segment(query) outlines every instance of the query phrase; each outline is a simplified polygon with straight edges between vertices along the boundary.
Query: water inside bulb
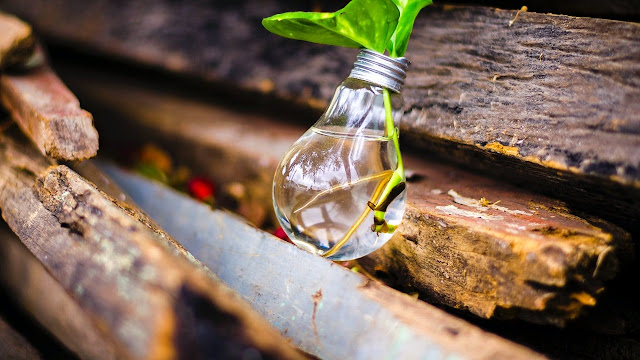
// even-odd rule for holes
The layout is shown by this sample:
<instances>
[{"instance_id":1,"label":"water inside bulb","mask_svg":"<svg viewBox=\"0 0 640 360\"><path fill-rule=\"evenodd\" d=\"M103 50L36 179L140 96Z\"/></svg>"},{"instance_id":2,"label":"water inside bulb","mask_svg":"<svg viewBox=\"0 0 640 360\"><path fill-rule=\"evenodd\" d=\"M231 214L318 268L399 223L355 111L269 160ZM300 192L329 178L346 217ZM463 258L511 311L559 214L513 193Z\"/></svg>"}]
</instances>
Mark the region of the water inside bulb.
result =
<instances>
[{"instance_id":1,"label":"water inside bulb","mask_svg":"<svg viewBox=\"0 0 640 360\"><path fill-rule=\"evenodd\" d=\"M367 126L354 127L334 125L335 121L319 121L296 142L282 159L274 177L273 198L277 218L290 239L298 246L310 252L326 256L333 260L347 260L363 257L380 247L392 237L393 231L378 233L372 230L374 214L367 202L377 203L385 186L389 181L397 165L397 155L392 141L380 131ZM402 191L387 207L385 219L389 225L399 225L404 213L406 202L406 191Z\"/></svg>"}]
</instances>

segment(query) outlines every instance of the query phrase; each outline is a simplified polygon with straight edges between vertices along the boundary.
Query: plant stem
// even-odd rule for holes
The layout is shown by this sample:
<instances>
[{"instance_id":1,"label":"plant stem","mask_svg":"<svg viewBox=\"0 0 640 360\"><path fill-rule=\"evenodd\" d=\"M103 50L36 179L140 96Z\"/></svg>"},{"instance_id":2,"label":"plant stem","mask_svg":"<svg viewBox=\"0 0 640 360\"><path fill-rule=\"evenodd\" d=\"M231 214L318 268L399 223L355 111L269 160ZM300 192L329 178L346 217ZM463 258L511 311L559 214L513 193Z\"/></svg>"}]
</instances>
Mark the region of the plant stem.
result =
<instances>
[{"instance_id":1,"label":"plant stem","mask_svg":"<svg viewBox=\"0 0 640 360\"><path fill-rule=\"evenodd\" d=\"M335 245L325 252L321 254L324 257L328 257L334 254L347 243L350 238L355 232L366 218L368 214L371 210L367 205L358 219L354 223L340 241L338 241ZM371 201L375 201L378 197L382 191L382 188L387 182L383 181L378 184L371 197Z\"/></svg>"},{"instance_id":2,"label":"plant stem","mask_svg":"<svg viewBox=\"0 0 640 360\"><path fill-rule=\"evenodd\" d=\"M375 206L374 219L374 231L379 232L393 232L387 230L392 228L386 224L384 218L386 210L386 206L380 208L379 206L390 200L389 202L394 199L387 199L396 187L404 183L405 179L404 168L399 145L399 135L393 121L392 105L390 92L387 88L383 88L383 95L385 110L385 119L388 136L391 137L397 156L397 167L382 193L378 202Z\"/></svg>"},{"instance_id":3,"label":"plant stem","mask_svg":"<svg viewBox=\"0 0 640 360\"><path fill-rule=\"evenodd\" d=\"M389 90L386 88L383 89L383 94L385 110L385 118L387 130L391 137L396 151L397 157L397 167L396 171L404 180L404 170L402 158L400 150L399 141L399 136L398 132L395 127L393 119L391 97Z\"/></svg>"},{"instance_id":4,"label":"plant stem","mask_svg":"<svg viewBox=\"0 0 640 360\"><path fill-rule=\"evenodd\" d=\"M390 91L386 88L383 88L383 97L385 109L385 123L388 136L391 138L397 155L397 166L383 190L382 187L383 183L379 184L371 198L371 203L377 199L376 205L383 204L387 199L394 188L405 181L404 169L399 144L399 135L394 124ZM343 246L344 246L353 234L365 219L371 209L368 205L361 215L350 228L343 238L321 256L328 257L334 254ZM379 232L393 232L393 230L382 230L385 229L396 229L385 223L384 218L386 211L376 210L374 213L374 219L377 219L379 223L387 225L376 225L375 221L372 230Z\"/></svg>"}]
</instances>

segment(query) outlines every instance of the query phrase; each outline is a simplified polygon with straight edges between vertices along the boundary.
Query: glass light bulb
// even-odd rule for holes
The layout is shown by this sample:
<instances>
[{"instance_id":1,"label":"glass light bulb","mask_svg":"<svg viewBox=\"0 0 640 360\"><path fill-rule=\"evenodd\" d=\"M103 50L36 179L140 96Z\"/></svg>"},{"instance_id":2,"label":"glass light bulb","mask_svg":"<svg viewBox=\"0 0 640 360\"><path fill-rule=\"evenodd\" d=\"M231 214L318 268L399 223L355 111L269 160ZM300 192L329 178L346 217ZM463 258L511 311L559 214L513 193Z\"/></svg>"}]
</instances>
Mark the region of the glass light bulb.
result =
<instances>
[{"instance_id":1,"label":"glass light bulb","mask_svg":"<svg viewBox=\"0 0 640 360\"><path fill-rule=\"evenodd\" d=\"M393 200L388 204L384 218L390 228L384 232L375 232L373 204L379 204L382 193L398 165L398 158L395 147L385 122L385 111L382 87L366 80L349 77L340 84L327 110L313 126L296 141L280 162L274 177L273 198L276 215L282 227L292 241L301 248L334 260L349 260L364 256L379 248L390 239L403 217L406 204L406 189L393 195ZM393 107L393 117L395 121L399 120L402 99L399 93L394 93L391 98Z\"/></svg>"}]
</instances>

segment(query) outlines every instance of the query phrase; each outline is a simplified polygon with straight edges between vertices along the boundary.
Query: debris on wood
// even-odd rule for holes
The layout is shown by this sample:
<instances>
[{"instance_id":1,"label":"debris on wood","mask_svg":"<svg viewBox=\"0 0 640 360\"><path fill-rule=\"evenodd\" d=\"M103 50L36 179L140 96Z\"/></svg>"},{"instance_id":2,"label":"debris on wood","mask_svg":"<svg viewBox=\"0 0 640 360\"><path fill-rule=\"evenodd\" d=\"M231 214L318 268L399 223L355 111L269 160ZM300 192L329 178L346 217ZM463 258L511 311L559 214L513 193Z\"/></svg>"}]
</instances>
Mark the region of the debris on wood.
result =
<instances>
[{"instance_id":1,"label":"debris on wood","mask_svg":"<svg viewBox=\"0 0 640 360\"><path fill-rule=\"evenodd\" d=\"M516 21L521 12L525 12L529 10L528 9L527 6L522 6L516 13L513 19L509 21L508 26L511 27Z\"/></svg>"},{"instance_id":2,"label":"debris on wood","mask_svg":"<svg viewBox=\"0 0 640 360\"><path fill-rule=\"evenodd\" d=\"M0 99L22 130L33 142L44 155L61 160L81 160L95 156L98 149L98 134L93 125L93 118L90 113L80 108L79 102L47 64L43 63L26 71L11 73L5 73L0 76Z\"/></svg>"},{"instance_id":3,"label":"debris on wood","mask_svg":"<svg viewBox=\"0 0 640 360\"><path fill-rule=\"evenodd\" d=\"M366 270L384 279L391 285L420 292L422 296L456 308L468 310L483 318L521 318L532 322L553 324L563 326L596 305L597 299L606 287L604 281L614 277L623 263L630 263L632 259L632 244L630 235L621 229L598 219L573 215L561 202L523 190L502 184L488 177L473 174L436 163L423 163L409 157L407 164L416 171L425 175L423 181L408 185L408 204L403 225L399 229L399 233L382 248L359 262ZM499 204L487 202L486 198L500 200ZM450 191L433 192L450 187Z\"/></svg>"},{"instance_id":4,"label":"debris on wood","mask_svg":"<svg viewBox=\"0 0 640 360\"><path fill-rule=\"evenodd\" d=\"M0 11L0 71L14 65L21 64L29 58L33 52L35 47L35 38L32 32L31 26L13 16L7 14Z\"/></svg>"},{"instance_id":5,"label":"debris on wood","mask_svg":"<svg viewBox=\"0 0 640 360\"><path fill-rule=\"evenodd\" d=\"M57 166L42 156L29 144L14 135L1 134L0 139L0 205L3 217L25 245L89 316L93 324L104 338L113 341L119 358L222 357L241 357L246 353L258 353L264 358L302 358L306 357L294 349L272 328L246 305L242 299L211 274L171 249L171 245L134 216L130 215L94 186L65 166Z\"/></svg>"},{"instance_id":6,"label":"debris on wood","mask_svg":"<svg viewBox=\"0 0 640 360\"><path fill-rule=\"evenodd\" d=\"M620 264L629 263L631 241L628 233L599 219L575 216L562 202L505 184L486 176L475 175L451 166L414 158L408 154L407 166L420 176L408 185L408 212L398 234L388 245L361 261L366 270L383 278L393 285L420 292L422 296L456 308L468 310L481 317L520 318L535 322L563 325L591 308L605 287L604 281L615 276ZM86 83L77 83L79 90L96 109L102 109L109 122L100 125L106 138L117 139L116 148L140 141L139 135L125 136L118 130L126 123L134 134L147 134L145 141L152 141L170 152L176 161L204 173L225 188L229 183L271 190L272 175L280 158L305 129L276 122L267 117L233 112L156 91L154 85L134 87L109 75L99 86ZM260 204L264 211L272 212L271 196L265 196ZM233 166L218 167L210 165L213 158L222 159ZM244 135L230 141L238 132Z\"/></svg>"}]
</instances>

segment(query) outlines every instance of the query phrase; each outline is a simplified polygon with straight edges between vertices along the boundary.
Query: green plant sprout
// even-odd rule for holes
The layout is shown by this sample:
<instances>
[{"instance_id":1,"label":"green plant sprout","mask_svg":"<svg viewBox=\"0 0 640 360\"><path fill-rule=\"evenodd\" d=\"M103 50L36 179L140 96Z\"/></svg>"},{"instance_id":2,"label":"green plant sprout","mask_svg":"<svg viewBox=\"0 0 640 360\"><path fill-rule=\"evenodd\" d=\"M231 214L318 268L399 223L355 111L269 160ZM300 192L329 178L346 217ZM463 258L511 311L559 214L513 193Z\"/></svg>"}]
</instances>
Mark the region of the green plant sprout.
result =
<instances>
[{"instance_id":1,"label":"green plant sprout","mask_svg":"<svg viewBox=\"0 0 640 360\"><path fill-rule=\"evenodd\" d=\"M333 13L301 12L290 12L279 14L263 19L262 24L270 32L288 38L329 45L357 48L364 48L384 54L386 51L391 58L402 57L405 53L415 20L421 9L431 4L433 0L352 0L343 8ZM369 211L374 211L374 223L370 229L377 233L392 233L397 227L387 223L385 217L387 207L406 187L403 162L400 151L398 131L393 121L390 89L383 88L383 98L385 110L385 120L387 136L392 139L397 155L397 166L388 181L380 183L368 203L368 207L340 241L322 255L326 257L335 253L347 242L355 230L365 219Z\"/></svg>"}]
</instances>

